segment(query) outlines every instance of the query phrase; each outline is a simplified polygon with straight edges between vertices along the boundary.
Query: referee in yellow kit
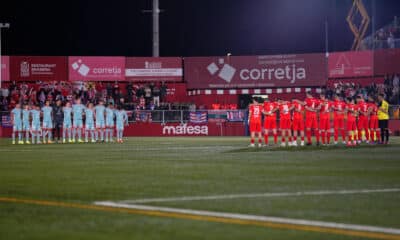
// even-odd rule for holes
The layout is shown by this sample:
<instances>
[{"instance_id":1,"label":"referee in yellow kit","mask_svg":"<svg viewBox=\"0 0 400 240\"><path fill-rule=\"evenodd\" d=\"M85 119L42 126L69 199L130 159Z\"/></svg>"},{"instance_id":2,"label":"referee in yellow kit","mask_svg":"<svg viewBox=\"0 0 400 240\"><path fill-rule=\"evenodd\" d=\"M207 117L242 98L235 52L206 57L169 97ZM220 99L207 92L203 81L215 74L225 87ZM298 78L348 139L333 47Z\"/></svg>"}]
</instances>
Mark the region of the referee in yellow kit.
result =
<instances>
[{"instance_id":1,"label":"referee in yellow kit","mask_svg":"<svg viewBox=\"0 0 400 240\"><path fill-rule=\"evenodd\" d=\"M389 106L388 102L384 99L384 94L379 94L378 97L379 104L378 105L378 116L379 126L381 133L381 143L384 144L388 144L389 138L389 130L388 126L389 116Z\"/></svg>"}]
</instances>

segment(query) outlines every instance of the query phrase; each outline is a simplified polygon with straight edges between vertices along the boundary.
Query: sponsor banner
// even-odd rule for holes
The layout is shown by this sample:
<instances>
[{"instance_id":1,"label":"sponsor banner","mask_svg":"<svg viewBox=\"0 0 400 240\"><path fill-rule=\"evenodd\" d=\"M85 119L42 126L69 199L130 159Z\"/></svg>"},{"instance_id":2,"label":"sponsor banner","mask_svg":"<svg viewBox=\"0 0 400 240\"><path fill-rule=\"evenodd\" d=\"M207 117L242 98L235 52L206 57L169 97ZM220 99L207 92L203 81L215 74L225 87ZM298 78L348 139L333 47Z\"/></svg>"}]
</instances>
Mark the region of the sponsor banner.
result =
<instances>
[{"instance_id":1,"label":"sponsor banner","mask_svg":"<svg viewBox=\"0 0 400 240\"><path fill-rule=\"evenodd\" d=\"M135 121L138 122L150 122L152 121L152 117L151 112L147 111L135 110L135 118L136 116Z\"/></svg>"},{"instance_id":2,"label":"sponsor banner","mask_svg":"<svg viewBox=\"0 0 400 240\"><path fill-rule=\"evenodd\" d=\"M166 85L167 89L166 90L166 95L164 100L167 102L189 102L188 97L186 85L185 83L169 83L167 84Z\"/></svg>"},{"instance_id":3,"label":"sponsor banner","mask_svg":"<svg viewBox=\"0 0 400 240\"><path fill-rule=\"evenodd\" d=\"M12 128L12 124L10 115L3 115L1 121L1 126L4 128Z\"/></svg>"},{"instance_id":4,"label":"sponsor banner","mask_svg":"<svg viewBox=\"0 0 400 240\"><path fill-rule=\"evenodd\" d=\"M143 82L166 81L164 82L173 81L182 81L183 74L182 63L182 59L177 57L127 57L126 60L126 71L125 69L126 80L132 81Z\"/></svg>"},{"instance_id":5,"label":"sponsor banner","mask_svg":"<svg viewBox=\"0 0 400 240\"><path fill-rule=\"evenodd\" d=\"M189 89L202 89L206 88L213 89L217 88L221 89L228 88L254 88L277 87L310 86L321 86L326 84L326 59L324 54L294 54L292 55L249 56L233 56L217 57L191 57L185 58L185 78Z\"/></svg>"},{"instance_id":6,"label":"sponsor banner","mask_svg":"<svg viewBox=\"0 0 400 240\"><path fill-rule=\"evenodd\" d=\"M208 117L210 122L225 122L227 119L227 111L225 110L208 110Z\"/></svg>"},{"instance_id":7,"label":"sponsor banner","mask_svg":"<svg viewBox=\"0 0 400 240\"><path fill-rule=\"evenodd\" d=\"M69 74L69 80L72 81L120 81L125 80L125 57L91 57L73 56L68 58Z\"/></svg>"},{"instance_id":8,"label":"sponsor banner","mask_svg":"<svg viewBox=\"0 0 400 240\"><path fill-rule=\"evenodd\" d=\"M207 136L209 133L208 125L194 125L183 123L185 124L175 125L171 125L167 124L162 127L162 135L171 135L175 136L175 135L179 136L179 135L183 136L188 135L200 135Z\"/></svg>"},{"instance_id":9,"label":"sponsor banner","mask_svg":"<svg viewBox=\"0 0 400 240\"><path fill-rule=\"evenodd\" d=\"M190 121L191 123L195 123L199 124L200 123L207 123L207 111L193 111L195 112L190 112Z\"/></svg>"},{"instance_id":10,"label":"sponsor banner","mask_svg":"<svg viewBox=\"0 0 400 240\"><path fill-rule=\"evenodd\" d=\"M2 56L1 59L1 81L9 81L10 79L10 77L9 72L10 74L9 67L9 56Z\"/></svg>"},{"instance_id":11,"label":"sponsor banner","mask_svg":"<svg viewBox=\"0 0 400 240\"><path fill-rule=\"evenodd\" d=\"M369 76L373 76L374 72L373 71L373 51L359 51L357 52L338 52L330 53L328 59L328 64L329 78L341 78L350 77Z\"/></svg>"},{"instance_id":12,"label":"sponsor banner","mask_svg":"<svg viewBox=\"0 0 400 240\"><path fill-rule=\"evenodd\" d=\"M378 75L383 75L388 74L399 73L400 59L400 49L385 49L383 50L377 50L374 52L374 56L375 74Z\"/></svg>"},{"instance_id":13,"label":"sponsor banner","mask_svg":"<svg viewBox=\"0 0 400 240\"><path fill-rule=\"evenodd\" d=\"M227 120L231 122L241 122L245 121L245 112L241 110L237 110L233 111L227 111Z\"/></svg>"},{"instance_id":14,"label":"sponsor banner","mask_svg":"<svg viewBox=\"0 0 400 240\"><path fill-rule=\"evenodd\" d=\"M158 123L133 123L126 127L124 131L124 136L164 136L168 137L175 136L245 136L245 124L237 122L213 123L208 122L204 124L197 124L187 123L183 124L177 123L168 123L164 124Z\"/></svg>"},{"instance_id":15,"label":"sponsor banner","mask_svg":"<svg viewBox=\"0 0 400 240\"><path fill-rule=\"evenodd\" d=\"M67 80L67 57L40 56L10 56L10 79L17 81L62 81Z\"/></svg>"}]
</instances>

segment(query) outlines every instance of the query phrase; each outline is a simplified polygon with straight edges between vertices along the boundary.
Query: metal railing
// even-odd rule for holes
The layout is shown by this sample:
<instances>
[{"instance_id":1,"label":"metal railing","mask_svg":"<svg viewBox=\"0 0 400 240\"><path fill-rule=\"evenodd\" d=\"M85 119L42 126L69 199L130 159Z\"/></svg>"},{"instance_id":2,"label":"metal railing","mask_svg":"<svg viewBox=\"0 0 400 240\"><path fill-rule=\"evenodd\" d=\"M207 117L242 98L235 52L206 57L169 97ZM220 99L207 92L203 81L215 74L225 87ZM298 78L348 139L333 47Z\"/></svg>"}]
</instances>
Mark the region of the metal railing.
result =
<instances>
[{"instance_id":1,"label":"metal railing","mask_svg":"<svg viewBox=\"0 0 400 240\"><path fill-rule=\"evenodd\" d=\"M134 110L132 111L128 111L128 120L130 123L139 122L152 122L165 124L166 123L186 123L191 121L190 116L191 111L187 110ZM227 119L226 112L243 112L242 116L247 116L247 109L240 110L197 110L200 111L206 111L208 114L208 121L214 121L225 120ZM390 105L389 111L390 119L400 119L400 105ZM9 121L10 112L6 112L2 111L4 112L0 112L0 119L2 126L4 121ZM242 122L247 121L247 117L244 117ZM278 121L279 119L279 113L278 115Z\"/></svg>"},{"instance_id":2,"label":"metal railing","mask_svg":"<svg viewBox=\"0 0 400 240\"><path fill-rule=\"evenodd\" d=\"M177 122L184 123L189 121L190 115L190 111L188 110L134 110L128 112L129 120L129 122L154 122L165 123L170 122L172 123Z\"/></svg>"}]
</instances>

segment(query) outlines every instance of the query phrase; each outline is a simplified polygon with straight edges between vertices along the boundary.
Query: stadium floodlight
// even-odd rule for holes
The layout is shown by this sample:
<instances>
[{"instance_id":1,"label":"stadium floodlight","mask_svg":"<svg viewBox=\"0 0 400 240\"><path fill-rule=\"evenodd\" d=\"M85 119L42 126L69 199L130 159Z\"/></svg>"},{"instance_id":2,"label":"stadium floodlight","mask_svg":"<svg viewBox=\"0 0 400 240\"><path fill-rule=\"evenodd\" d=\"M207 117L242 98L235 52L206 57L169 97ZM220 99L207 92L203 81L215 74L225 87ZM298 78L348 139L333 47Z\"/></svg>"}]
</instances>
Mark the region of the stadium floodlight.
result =
<instances>
[{"instance_id":1,"label":"stadium floodlight","mask_svg":"<svg viewBox=\"0 0 400 240\"><path fill-rule=\"evenodd\" d=\"M2 29L5 28L9 28L10 26L10 24L8 23L0 23L0 90L2 87L2 47L1 49L2 44L1 39L2 39L1 34Z\"/></svg>"}]
</instances>

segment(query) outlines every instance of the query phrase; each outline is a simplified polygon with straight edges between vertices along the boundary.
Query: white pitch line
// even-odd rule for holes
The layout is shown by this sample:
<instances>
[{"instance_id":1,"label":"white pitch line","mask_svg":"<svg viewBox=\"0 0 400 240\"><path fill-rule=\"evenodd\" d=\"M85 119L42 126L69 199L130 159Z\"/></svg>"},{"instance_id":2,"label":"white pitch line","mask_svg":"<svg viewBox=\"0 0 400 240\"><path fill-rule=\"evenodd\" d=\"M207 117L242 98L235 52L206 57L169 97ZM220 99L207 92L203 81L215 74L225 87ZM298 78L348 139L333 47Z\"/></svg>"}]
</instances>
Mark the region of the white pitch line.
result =
<instances>
[{"instance_id":1,"label":"white pitch line","mask_svg":"<svg viewBox=\"0 0 400 240\"><path fill-rule=\"evenodd\" d=\"M338 229L349 230L362 231L400 235L400 229L362 225L348 224L332 222L316 221L312 220L296 219L277 217L263 216L252 215L232 213L228 213L208 211L185 209L151 206L138 205L134 204L129 204L119 203L108 201L103 202L96 202L93 204L102 206L122 208L133 209L148 211L157 211L169 213L174 213L194 215L200 216L215 217L234 219L277 223L310 226L329 228Z\"/></svg>"},{"instance_id":2,"label":"white pitch line","mask_svg":"<svg viewBox=\"0 0 400 240\"><path fill-rule=\"evenodd\" d=\"M168 202L189 201L212 200L234 199L247 198L259 198L278 197L299 196L318 195L316 196L329 195L336 195L359 194L377 193L392 192L400 192L400 188L392 188L388 189L364 189L348 190L344 190L326 191L328 190L320 191L314 191L292 192L287 192L265 193L237 194L220 195L200 196L186 196L182 197L160 198L153 198L132 200L118 201L124 203L151 203Z\"/></svg>"}]
</instances>

